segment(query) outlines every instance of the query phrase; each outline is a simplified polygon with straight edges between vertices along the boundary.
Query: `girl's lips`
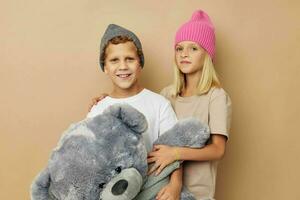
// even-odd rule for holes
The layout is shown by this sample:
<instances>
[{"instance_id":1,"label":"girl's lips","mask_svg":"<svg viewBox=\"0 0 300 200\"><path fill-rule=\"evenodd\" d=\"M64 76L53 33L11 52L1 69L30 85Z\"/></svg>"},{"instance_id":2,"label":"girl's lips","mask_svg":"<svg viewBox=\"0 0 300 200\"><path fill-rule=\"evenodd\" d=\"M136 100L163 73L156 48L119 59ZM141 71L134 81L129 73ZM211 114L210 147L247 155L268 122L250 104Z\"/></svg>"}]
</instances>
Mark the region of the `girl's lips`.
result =
<instances>
[{"instance_id":1,"label":"girl's lips","mask_svg":"<svg viewBox=\"0 0 300 200\"><path fill-rule=\"evenodd\" d=\"M184 64L191 64L191 62L187 61L182 61L179 63Z\"/></svg>"}]
</instances>

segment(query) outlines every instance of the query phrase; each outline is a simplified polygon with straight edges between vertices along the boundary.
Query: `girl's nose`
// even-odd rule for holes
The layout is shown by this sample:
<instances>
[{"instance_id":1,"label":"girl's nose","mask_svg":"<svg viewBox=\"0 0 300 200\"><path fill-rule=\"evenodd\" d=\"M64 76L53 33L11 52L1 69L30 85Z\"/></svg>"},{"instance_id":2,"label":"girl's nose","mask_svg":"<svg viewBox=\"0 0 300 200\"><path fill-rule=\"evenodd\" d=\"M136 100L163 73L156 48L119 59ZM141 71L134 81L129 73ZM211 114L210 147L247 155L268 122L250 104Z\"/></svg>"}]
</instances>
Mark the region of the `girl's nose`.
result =
<instances>
[{"instance_id":1,"label":"girl's nose","mask_svg":"<svg viewBox=\"0 0 300 200\"><path fill-rule=\"evenodd\" d=\"M183 49L181 53L181 57L187 57L188 56L188 52L187 49Z\"/></svg>"}]
</instances>

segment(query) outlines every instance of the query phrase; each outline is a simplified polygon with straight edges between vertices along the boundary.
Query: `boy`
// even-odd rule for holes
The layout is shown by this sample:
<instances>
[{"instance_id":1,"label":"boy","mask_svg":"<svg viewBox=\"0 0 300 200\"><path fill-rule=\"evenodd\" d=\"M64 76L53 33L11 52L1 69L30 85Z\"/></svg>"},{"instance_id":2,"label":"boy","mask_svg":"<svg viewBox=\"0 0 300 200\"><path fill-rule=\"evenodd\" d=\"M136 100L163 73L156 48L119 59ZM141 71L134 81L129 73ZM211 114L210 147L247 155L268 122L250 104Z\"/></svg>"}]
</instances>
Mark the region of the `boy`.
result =
<instances>
[{"instance_id":1,"label":"boy","mask_svg":"<svg viewBox=\"0 0 300 200\"><path fill-rule=\"evenodd\" d=\"M135 34L119 26L112 24L110 24L107 28L101 41L100 50L100 64L101 68L110 78L113 84L113 88L108 97L106 97L98 104L92 108L86 117L93 117L103 112L109 106L116 103L126 103L132 106L144 114L147 120L149 128L143 135L148 153L152 148L152 143L156 140L159 135L173 126L177 120L176 116L169 102L163 97L146 89L140 84L139 79L141 74L141 70L144 64L144 58L140 41Z\"/></svg>"},{"instance_id":2,"label":"boy","mask_svg":"<svg viewBox=\"0 0 300 200\"><path fill-rule=\"evenodd\" d=\"M104 99L92 108L86 117L93 117L103 112L109 106L116 103L126 103L132 106L142 113L143 113L147 120L148 124L148 130L142 135L148 152L151 151L153 142L163 133L170 128L176 123L177 119L169 101L163 97L145 88L140 84L139 80L144 62L144 58L141 44L137 36L132 32L124 28L114 24L110 24L107 28L101 40L100 51L100 59L99 59L101 68L109 77L113 84L113 90ZM169 184L159 192L158 199L178 199L181 189L181 184L182 172L180 168L173 173Z\"/></svg>"}]
</instances>

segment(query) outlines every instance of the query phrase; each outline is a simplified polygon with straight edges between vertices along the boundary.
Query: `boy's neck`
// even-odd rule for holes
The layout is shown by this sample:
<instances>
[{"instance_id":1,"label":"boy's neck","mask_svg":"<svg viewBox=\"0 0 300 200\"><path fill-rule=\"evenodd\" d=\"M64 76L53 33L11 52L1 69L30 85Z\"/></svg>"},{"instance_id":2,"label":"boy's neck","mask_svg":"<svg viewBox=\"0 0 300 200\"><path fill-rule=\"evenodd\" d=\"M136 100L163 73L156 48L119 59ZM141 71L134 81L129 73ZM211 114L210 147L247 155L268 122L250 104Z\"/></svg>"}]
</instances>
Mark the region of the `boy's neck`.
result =
<instances>
[{"instance_id":1,"label":"boy's neck","mask_svg":"<svg viewBox=\"0 0 300 200\"><path fill-rule=\"evenodd\" d=\"M109 95L110 97L115 98L125 98L133 96L141 92L144 88L145 87L143 87L139 85L133 88L126 89L114 88L112 92Z\"/></svg>"}]
</instances>

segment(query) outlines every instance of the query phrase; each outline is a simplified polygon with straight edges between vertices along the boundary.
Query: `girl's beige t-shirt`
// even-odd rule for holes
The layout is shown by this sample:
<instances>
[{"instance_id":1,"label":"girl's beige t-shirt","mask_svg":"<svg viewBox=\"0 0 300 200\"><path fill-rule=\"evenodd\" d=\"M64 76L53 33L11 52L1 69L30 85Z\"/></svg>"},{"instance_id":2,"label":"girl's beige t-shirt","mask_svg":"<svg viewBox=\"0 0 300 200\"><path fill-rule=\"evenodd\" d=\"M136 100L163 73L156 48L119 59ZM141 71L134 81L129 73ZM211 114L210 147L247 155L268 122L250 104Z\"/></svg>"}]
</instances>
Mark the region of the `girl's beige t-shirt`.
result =
<instances>
[{"instance_id":1,"label":"girl's beige t-shirt","mask_svg":"<svg viewBox=\"0 0 300 200\"><path fill-rule=\"evenodd\" d=\"M227 93L221 88L212 87L207 94L198 96L183 97L177 96L176 98L172 98L170 94L171 90L171 86L168 86L161 91L161 95L162 95L169 99L176 114L179 120L188 117L194 117L198 119L202 122L208 124L211 134L220 134L229 138L229 131L231 119L231 100ZM217 161L185 161L183 167L184 171L183 180L184 185L195 195L196 199L205 200L214 200L217 170Z\"/></svg>"}]
</instances>

